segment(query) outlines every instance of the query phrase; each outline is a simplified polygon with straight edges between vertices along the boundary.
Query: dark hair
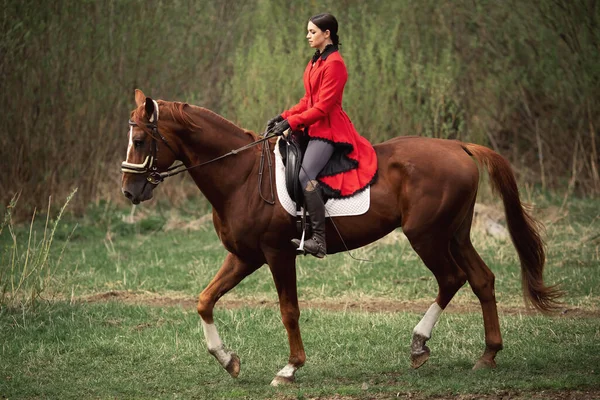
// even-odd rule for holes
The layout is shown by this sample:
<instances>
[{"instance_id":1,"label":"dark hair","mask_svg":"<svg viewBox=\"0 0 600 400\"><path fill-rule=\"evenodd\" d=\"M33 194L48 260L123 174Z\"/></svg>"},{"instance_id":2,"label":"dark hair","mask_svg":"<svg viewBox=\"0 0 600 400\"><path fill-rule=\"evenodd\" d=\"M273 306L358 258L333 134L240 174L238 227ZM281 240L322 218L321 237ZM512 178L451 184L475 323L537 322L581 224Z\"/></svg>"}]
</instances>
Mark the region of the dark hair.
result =
<instances>
[{"instance_id":1,"label":"dark hair","mask_svg":"<svg viewBox=\"0 0 600 400\"><path fill-rule=\"evenodd\" d=\"M338 28L338 23L336 19L332 14L328 13L323 13L312 16L309 20L315 25L324 32L324 31L329 30L333 44L337 47L339 45Z\"/></svg>"}]
</instances>

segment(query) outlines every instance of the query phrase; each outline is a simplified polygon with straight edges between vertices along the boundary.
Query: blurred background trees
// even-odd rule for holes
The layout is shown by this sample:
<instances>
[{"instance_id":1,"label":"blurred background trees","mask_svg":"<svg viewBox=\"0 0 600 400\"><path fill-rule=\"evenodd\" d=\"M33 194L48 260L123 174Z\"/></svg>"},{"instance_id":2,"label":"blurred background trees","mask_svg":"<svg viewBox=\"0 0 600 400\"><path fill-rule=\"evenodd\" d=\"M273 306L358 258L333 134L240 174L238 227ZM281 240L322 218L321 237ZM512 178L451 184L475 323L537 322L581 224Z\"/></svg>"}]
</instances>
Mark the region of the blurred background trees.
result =
<instances>
[{"instance_id":1,"label":"blurred background trees","mask_svg":"<svg viewBox=\"0 0 600 400\"><path fill-rule=\"evenodd\" d=\"M64 196L78 186L77 207L82 211L89 202L121 201L119 164L126 152L127 117L134 106L133 93L137 87L153 98L182 101L206 107L245 128L261 133L266 120L292 105L303 95L302 72L312 52L305 39L307 17L326 10L335 14L340 23L341 50L350 73L343 105L359 132L375 144L400 134L459 139L491 146L510 160L521 183L586 196L600 195L600 27L600 2L593 0L540 0L528 1L444 0L398 1L325 0L304 2L280 0L174 0L169 2L129 0L65 0L50 2L3 0L0 15L0 147L1 151L0 198L7 205L14 193L22 190L21 209L46 203L48 195ZM168 199L178 201L198 194L189 179L182 178L165 191Z\"/></svg>"}]
</instances>

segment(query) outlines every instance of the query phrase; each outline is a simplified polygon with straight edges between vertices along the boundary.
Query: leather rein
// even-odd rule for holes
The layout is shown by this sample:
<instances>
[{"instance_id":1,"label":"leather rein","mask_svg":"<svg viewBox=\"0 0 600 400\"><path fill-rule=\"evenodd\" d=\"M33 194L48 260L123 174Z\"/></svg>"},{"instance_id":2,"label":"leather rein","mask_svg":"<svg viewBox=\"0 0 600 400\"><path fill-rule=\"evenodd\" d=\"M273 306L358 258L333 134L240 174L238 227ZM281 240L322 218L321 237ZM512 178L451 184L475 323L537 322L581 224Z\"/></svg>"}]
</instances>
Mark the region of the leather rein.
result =
<instances>
[{"instance_id":1,"label":"leather rein","mask_svg":"<svg viewBox=\"0 0 600 400\"><path fill-rule=\"evenodd\" d=\"M183 163L172 165L163 172L159 172L157 167L158 155L158 140L160 139L171 152L177 157L176 153L168 143L166 139L159 131L156 122L151 122L144 125L150 132L144 130L152 139L152 147L150 155L146 156L144 162L140 164L136 164L123 161L121 165L121 172L125 173L142 174L148 174L146 181L154 185L158 185L168 177L174 176L187 171L204 166L230 156L239 154L238 153L265 142L270 139L278 135L269 135L270 131L267 131L261 134L262 138L210 160L186 168ZM263 146L259 172L259 192L262 199L269 204L275 204L274 197L272 177L272 162L271 158L268 154L268 146ZM265 156L268 161L271 192L271 199L267 200L263 195L261 191ZM128 123L131 129L140 126L136 121L130 119ZM156 110L150 121L157 121L158 117Z\"/></svg>"}]
</instances>

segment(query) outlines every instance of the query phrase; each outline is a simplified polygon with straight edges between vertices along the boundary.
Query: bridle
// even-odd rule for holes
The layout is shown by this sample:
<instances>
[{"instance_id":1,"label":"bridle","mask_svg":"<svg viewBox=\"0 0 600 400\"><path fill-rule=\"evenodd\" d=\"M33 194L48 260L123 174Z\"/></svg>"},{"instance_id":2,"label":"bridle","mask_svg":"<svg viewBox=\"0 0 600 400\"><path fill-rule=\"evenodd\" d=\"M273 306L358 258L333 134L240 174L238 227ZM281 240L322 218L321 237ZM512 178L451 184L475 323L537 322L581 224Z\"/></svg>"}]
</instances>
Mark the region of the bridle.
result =
<instances>
[{"instance_id":1,"label":"bridle","mask_svg":"<svg viewBox=\"0 0 600 400\"><path fill-rule=\"evenodd\" d=\"M158 144L159 139L176 157L178 155L169 144L164 136L159 132L157 124L158 120L158 104L153 100L155 104L153 115L149 119L149 123L144 124L147 130L143 129L152 138L151 153L147 155L143 162L138 164L123 161L121 165L121 170L123 173L142 174L147 174L146 181L151 184L156 186L162 182L168 177L174 176L192 169L198 168L232 155L236 155L240 152L257 145L277 136L267 131L261 134L262 138L239 148L205 162L186 168L182 162L168 167L164 172L159 172L157 167L158 157ZM263 149L259 174L259 188L261 187L265 154L269 151L265 145ZM131 119L128 122L131 130L134 127L142 127L135 121ZM272 193L272 200L268 200L264 198L259 190L262 198L269 203L274 205L274 194ZM269 170L271 170L271 158L267 155ZM269 176L271 180L271 171L269 171ZM272 190L272 181L271 183L271 192Z\"/></svg>"},{"instance_id":2,"label":"bridle","mask_svg":"<svg viewBox=\"0 0 600 400\"><path fill-rule=\"evenodd\" d=\"M156 135L157 135L173 154L176 154L159 131L155 123L146 124L146 128L150 130L150 135L152 139L151 150L150 154L145 157L144 162L137 164L123 161L121 165L121 170L123 173L142 174L148 174L146 180L153 185L157 185L162 182L165 178L176 174L178 169L184 165L181 163L170 167L163 172L159 172L157 167L158 155L158 148ZM136 122L130 119L128 123L131 129L140 126Z\"/></svg>"}]
</instances>

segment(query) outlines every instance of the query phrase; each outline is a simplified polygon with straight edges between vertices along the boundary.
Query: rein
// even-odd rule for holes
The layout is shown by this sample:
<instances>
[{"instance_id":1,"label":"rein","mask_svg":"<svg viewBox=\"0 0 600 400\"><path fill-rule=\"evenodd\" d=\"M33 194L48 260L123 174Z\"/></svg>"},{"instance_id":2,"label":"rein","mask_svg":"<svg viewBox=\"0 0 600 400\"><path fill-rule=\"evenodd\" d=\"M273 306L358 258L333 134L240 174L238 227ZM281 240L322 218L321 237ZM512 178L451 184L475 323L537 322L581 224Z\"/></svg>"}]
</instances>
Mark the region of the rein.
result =
<instances>
[{"instance_id":1,"label":"rein","mask_svg":"<svg viewBox=\"0 0 600 400\"><path fill-rule=\"evenodd\" d=\"M263 143L278 135L270 134L270 129L260 135L262 138L253 142L210 160L186 168L182 163L169 167L163 172L159 172L156 165L158 158L157 135L170 151L177 157L177 154L168 143L165 137L158 131L157 122L158 118L157 107L156 107L150 123L145 125L152 133L146 132L152 137L152 149L151 154L146 157L143 163L139 164L130 163L123 161L121 167L121 172L126 173L142 174L148 173L145 184L149 183L156 186L162 182L168 177L174 176L192 169L198 168L239 153L257 145ZM263 146L261 153L261 157L259 169L258 188L260 197L267 203L271 205L275 205L275 197L273 188L272 173L272 160L268 153L268 146ZM263 196L262 187L264 164L265 156L267 159L271 192L271 199L267 199ZM330 220L350 257L358 261L371 261L354 257L348 248L332 217ZM130 127L139 127L138 123L130 119L128 123ZM303 217L306 218L306 211Z\"/></svg>"},{"instance_id":2,"label":"rein","mask_svg":"<svg viewBox=\"0 0 600 400\"><path fill-rule=\"evenodd\" d=\"M268 135L269 131L265 132L260 136L267 135L258 140L210 160L190 167L185 167L182 163L169 167L163 172L159 172L156 165L158 158L158 149L156 136L158 136L171 152L176 156L175 152L169 145L167 141L159 131L156 123L152 122L146 125L146 128L150 129L152 133L148 133L153 139L151 155L147 156L143 163L139 164L128 163L127 161L122 162L121 169L122 173L130 173L141 174L148 173L146 180L153 185L157 185L162 182L168 177L174 176L192 169L198 168L246 150L277 136L276 134ZM128 123L130 127L139 126L138 123L130 119ZM262 172L261 170L259 184L262 182ZM271 167L271 161L269 157L269 167ZM262 158L260 166L264 165ZM262 156L266 156L264 150ZM152 119L157 120L157 118Z\"/></svg>"}]
</instances>

